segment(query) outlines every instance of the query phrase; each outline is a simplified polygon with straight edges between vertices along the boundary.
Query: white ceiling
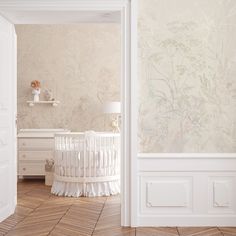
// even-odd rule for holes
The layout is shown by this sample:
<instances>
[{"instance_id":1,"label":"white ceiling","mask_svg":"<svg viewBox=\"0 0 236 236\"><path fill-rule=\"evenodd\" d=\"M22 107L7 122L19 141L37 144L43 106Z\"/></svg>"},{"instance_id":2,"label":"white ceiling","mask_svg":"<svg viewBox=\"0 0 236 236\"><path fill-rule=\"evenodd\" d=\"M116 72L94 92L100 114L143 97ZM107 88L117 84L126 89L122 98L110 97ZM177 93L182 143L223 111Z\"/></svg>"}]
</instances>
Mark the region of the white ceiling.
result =
<instances>
[{"instance_id":1,"label":"white ceiling","mask_svg":"<svg viewBox=\"0 0 236 236\"><path fill-rule=\"evenodd\" d=\"M6 18L11 22L15 24L64 24L87 23L120 23L121 16L119 11L41 11L43 10L38 11L34 10L34 11L19 10L7 9L0 8L0 14Z\"/></svg>"}]
</instances>

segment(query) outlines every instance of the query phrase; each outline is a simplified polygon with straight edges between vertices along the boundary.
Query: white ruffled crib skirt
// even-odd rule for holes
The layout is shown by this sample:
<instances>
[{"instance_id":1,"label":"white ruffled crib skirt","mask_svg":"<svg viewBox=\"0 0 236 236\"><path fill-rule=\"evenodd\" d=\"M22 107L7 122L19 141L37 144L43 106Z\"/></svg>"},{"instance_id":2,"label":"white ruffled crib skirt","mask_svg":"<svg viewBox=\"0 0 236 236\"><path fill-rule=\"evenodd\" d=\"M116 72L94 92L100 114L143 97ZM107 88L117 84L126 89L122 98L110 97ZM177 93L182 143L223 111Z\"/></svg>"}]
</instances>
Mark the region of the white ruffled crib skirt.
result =
<instances>
[{"instance_id":1,"label":"white ruffled crib skirt","mask_svg":"<svg viewBox=\"0 0 236 236\"><path fill-rule=\"evenodd\" d=\"M83 183L64 182L58 181L54 181L51 192L56 195L60 196L77 197L83 196L88 197L106 196L115 195L120 193L120 181L116 180L116 181L103 182L95 183L86 183L86 184L85 188Z\"/></svg>"}]
</instances>

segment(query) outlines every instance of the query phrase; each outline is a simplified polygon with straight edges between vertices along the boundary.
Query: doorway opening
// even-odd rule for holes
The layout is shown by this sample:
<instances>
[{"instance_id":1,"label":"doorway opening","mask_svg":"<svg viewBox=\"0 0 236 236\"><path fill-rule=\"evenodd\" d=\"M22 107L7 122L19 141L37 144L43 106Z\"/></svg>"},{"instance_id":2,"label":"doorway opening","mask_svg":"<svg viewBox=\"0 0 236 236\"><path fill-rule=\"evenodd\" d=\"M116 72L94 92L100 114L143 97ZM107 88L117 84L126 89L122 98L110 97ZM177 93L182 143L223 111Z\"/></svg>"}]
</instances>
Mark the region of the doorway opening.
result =
<instances>
[{"instance_id":1,"label":"doorway opening","mask_svg":"<svg viewBox=\"0 0 236 236\"><path fill-rule=\"evenodd\" d=\"M17 94L18 140L18 175L20 179L19 190L34 184L35 177L45 177L45 184L52 186L52 193L59 196L76 197L86 196L90 197L109 196L120 194L119 174L120 170L120 136L120 123L122 115L120 107L121 99L121 17L120 12L107 12L83 12L83 14L69 14L73 19L74 24L56 24L53 13L43 16L50 19L47 24L19 24L15 26L17 36L18 74L17 82L18 86ZM103 199L104 204L109 202L109 198Z\"/></svg>"},{"instance_id":2,"label":"doorway opening","mask_svg":"<svg viewBox=\"0 0 236 236\"><path fill-rule=\"evenodd\" d=\"M131 123L131 114L130 110L131 104L131 83L130 78L131 70L130 68L131 64L130 33L130 11L128 2L123 2L114 4L102 3L84 4L82 1L74 4L67 5L66 9L70 14L74 10L78 13L88 11L101 12L102 8L110 12L118 11L121 17L121 68L121 76L122 80L121 85L121 109L122 113L121 120L121 161L121 203L121 223L123 226L130 225L130 180L131 173L130 169L131 155L131 148L132 144L130 141L131 134L130 129ZM57 23L64 24L67 23L62 20L66 18L64 14L65 5L50 5L40 6L39 10L37 4L35 4L28 6L14 6L12 9L8 8L2 8L1 13L8 20L17 25L19 21L23 24L47 24L49 19L45 17L45 13L49 14L54 21L57 14ZM62 18L58 17L61 13ZM52 105L58 102L54 101ZM54 12L56 7L56 13ZM38 23L37 20L41 21Z\"/></svg>"}]
</instances>

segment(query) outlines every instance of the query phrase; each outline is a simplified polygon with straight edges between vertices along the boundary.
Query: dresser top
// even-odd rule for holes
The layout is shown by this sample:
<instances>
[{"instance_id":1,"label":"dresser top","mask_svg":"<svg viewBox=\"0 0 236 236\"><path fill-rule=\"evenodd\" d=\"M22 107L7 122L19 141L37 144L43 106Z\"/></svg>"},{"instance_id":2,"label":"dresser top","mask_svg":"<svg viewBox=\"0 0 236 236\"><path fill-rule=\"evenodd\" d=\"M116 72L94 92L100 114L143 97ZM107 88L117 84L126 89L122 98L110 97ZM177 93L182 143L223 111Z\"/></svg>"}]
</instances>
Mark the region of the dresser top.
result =
<instances>
[{"instance_id":1,"label":"dresser top","mask_svg":"<svg viewBox=\"0 0 236 236\"><path fill-rule=\"evenodd\" d=\"M53 138L55 133L60 132L70 132L69 130L65 129L20 129L18 133L18 138Z\"/></svg>"}]
</instances>

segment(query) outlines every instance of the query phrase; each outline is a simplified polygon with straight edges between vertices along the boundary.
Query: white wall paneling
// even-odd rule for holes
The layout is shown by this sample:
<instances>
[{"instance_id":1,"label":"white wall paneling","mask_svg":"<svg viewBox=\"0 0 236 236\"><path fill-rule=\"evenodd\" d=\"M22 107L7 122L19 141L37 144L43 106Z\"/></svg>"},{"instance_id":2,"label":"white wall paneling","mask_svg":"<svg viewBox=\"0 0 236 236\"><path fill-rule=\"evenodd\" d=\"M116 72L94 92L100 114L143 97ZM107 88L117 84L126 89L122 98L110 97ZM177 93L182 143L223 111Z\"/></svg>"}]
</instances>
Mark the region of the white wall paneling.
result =
<instances>
[{"instance_id":1,"label":"white wall paneling","mask_svg":"<svg viewBox=\"0 0 236 236\"><path fill-rule=\"evenodd\" d=\"M138 225L141 226L236 226L236 154L222 154L220 159L220 154L185 154L157 154L140 154L138 162L139 180L139 196L140 202L138 212Z\"/></svg>"}]
</instances>

